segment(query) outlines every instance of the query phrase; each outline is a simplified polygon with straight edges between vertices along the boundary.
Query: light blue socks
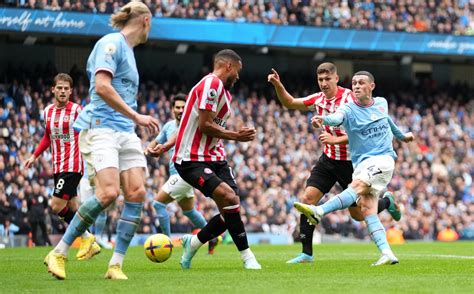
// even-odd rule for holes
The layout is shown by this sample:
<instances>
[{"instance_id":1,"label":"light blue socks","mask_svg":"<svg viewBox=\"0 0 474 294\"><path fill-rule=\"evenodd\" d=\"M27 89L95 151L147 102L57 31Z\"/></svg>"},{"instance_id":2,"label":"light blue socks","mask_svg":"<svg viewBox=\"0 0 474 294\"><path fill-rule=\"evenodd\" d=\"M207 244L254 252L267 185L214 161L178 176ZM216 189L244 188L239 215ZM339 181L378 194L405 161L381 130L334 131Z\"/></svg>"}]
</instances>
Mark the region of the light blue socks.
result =
<instances>
[{"instance_id":1,"label":"light blue socks","mask_svg":"<svg viewBox=\"0 0 474 294\"><path fill-rule=\"evenodd\" d=\"M170 218L166 209L166 204L164 204L158 201L154 200L153 203L153 207L154 207L157 214L161 229L165 235L170 236Z\"/></svg>"},{"instance_id":2,"label":"light blue socks","mask_svg":"<svg viewBox=\"0 0 474 294\"><path fill-rule=\"evenodd\" d=\"M338 210L344 209L350 207L357 199L357 194L355 190L351 187L349 185L349 187L339 194L333 197L323 204L324 205L319 206L322 210L324 214L325 215L331 212Z\"/></svg>"},{"instance_id":3,"label":"light blue socks","mask_svg":"<svg viewBox=\"0 0 474 294\"><path fill-rule=\"evenodd\" d=\"M365 222L367 226L370 235L372 239L382 253L386 253L383 251L390 250L390 247L388 243L385 230L380 220L376 214L372 215L370 215L366 217L365 218Z\"/></svg>"},{"instance_id":4,"label":"light blue socks","mask_svg":"<svg viewBox=\"0 0 474 294\"><path fill-rule=\"evenodd\" d=\"M183 212L184 215L191 221L194 226L200 229L202 229L207 223L207 222L201 213L199 213L194 207L192 210L184 211Z\"/></svg>"},{"instance_id":5,"label":"light blue socks","mask_svg":"<svg viewBox=\"0 0 474 294\"><path fill-rule=\"evenodd\" d=\"M71 245L76 238L84 233L95 221L98 216L104 209L101 205L96 197L90 198L81 205L69 225L62 239L66 244Z\"/></svg>"},{"instance_id":6,"label":"light blue socks","mask_svg":"<svg viewBox=\"0 0 474 294\"><path fill-rule=\"evenodd\" d=\"M120 218L117 225L117 236L115 252L120 254L125 255L131 241L137 229L141 219L141 214L143 203L129 202L125 201L125 205Z\"/></svg>"}]
</instances>

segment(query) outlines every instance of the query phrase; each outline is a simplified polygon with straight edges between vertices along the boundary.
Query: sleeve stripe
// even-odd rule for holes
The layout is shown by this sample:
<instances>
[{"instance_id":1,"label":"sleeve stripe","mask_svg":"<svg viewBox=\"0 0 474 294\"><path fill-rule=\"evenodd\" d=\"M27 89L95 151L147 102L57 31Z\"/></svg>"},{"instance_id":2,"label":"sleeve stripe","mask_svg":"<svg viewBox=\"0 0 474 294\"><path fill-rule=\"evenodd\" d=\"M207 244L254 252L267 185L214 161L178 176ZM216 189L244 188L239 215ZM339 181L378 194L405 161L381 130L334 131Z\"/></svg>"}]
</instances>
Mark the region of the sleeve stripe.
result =
<instances>
[{"instance_id":1,"label":"sleeve stripe","mask_svg":"<svg viewBox=\"0 0 474 294\"><path fill-rule=\"evenodd\" d=\"M109 72L112 76L112 77L114 76L114 72L113 70L109 68L101 67L102 68L97 68L95 72L95 74L96 74L101 71L104 71Z\"/></svg>"}]
</instances>

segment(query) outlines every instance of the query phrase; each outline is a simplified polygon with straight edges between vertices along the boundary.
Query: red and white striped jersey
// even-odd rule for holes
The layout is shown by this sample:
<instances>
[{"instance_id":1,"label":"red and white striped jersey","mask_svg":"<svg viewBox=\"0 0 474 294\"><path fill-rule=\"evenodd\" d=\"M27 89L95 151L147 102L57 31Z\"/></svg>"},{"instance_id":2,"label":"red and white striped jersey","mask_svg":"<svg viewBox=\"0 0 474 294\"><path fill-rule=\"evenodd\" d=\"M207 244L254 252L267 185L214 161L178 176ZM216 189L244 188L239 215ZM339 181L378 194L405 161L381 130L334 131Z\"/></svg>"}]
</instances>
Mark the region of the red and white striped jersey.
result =
<instances>
[{"instance_id":1,"label":"red and white striped jersey","mask_svg":"<svg viewBox=\"0 0 474 294\"><path fill-rule=\"evenodd\" d=\"M334 98L327 99L324 93L320 92L307 96L303 102L309 110L313 111L322 116L334 113L339 106L354 101L354 96L351 90L342 87L338 87L338 90ZM336 160L351 160L349 150L349 146L346 144L341 144L333 145L325 144L323 152L330 158ZM327 132L334 136L342 136L346 134L342 126L338 127L328 126L324 126L326 132Z\"/></svg>"},{"instance_id":2,"label":"red and white striped jersey","mask_svg":"<svg viewBox=\"0 0 474 294\"><path fill-rule=\"evenodd\" d=\"M224 147L221 139L206 135L201 132L198 126L199 116L199 110L208 110L216 113L214 120L215 123L224 128L226 127L226 123L231 114L231 109L230 109L232 97L228 90L225 89L221 80L215 75L211 73L205 77L193 87L188 95L183 115L179 126L175 150L172 160L179 164L183 161L221 161L226 159Z\"/></svg>"},{"instance_id":3,"label":"red and white striped jersey","mask_svg":"<svg viewBox=\"0 0 474 294\"><path fill-rule=\"evenodd\" d=\"M53 162L53 173L56 174L66 172L73 172L82 173L83 169L82 157L79 151L78 136L78 132L73 129L73 124L82 109L80 105L69 101L64 108L57 108L54 104L48 105L45 109L43 114L45 125L45 133L42 141L35 152L36 157L40 155L47 147L51 146Z\"/></svg>"}]
</instances>

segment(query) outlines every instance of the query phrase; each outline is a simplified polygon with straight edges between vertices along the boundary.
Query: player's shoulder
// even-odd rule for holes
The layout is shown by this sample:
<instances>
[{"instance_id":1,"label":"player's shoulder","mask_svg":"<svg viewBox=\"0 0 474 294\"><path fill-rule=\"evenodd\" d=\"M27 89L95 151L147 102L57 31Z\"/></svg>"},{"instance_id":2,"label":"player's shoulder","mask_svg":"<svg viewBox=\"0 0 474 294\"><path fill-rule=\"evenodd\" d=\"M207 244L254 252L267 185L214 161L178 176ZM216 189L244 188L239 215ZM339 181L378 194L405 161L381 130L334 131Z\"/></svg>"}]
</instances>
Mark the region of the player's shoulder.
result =
<instances>
[{"instance_id":1,"label":"player's shoulder","mask_svg":"<svg viewBox=\"0 0 474 294\"><path fill-rule=\"evenodd\" d=\"M354 99L354 94L351 89L346 88L339 86L338 89L338 93L340 97L343 101L348 102L353 101Z\"/></svg>"},{"instance_id":2,"label":"player's shoulder","mask_svg":"<svg viewBox=\"0 0 474 294\"><path fill-rule=\"evenodd\" d=\"M223 83L220 78L219 78L214 74L211 73L204 77L203 80L204 84L205 84L209 83L209 87L211 88L215 88L216 89L220 87L223 87Z\"/></svg>"},{"instance_id":3,"label":"player's shoulder","mask_svg":"<svg viewBox=\"0 0 474 294\"><path fill-rule=\"evenodd\" d=\"M168 123L167 121L163 127L163 129L166 129L174 127L176 125L176 121L174 120L169 120Z\"/></svg>"},{"instance_id":4,"label":"player's shoulder","mask_svg":"<svg viewBox=\"0 0 474 294\"><path fill-rule=\"evenodd\" d=\"M55 104L50 104L46 106L44 110L44 113L47 114L50 109L54 108Z\"/></svg>"},{"instance_id":5,"label":"player's shoulder","mask_svg":"<svg viewBox=\"0 0 474 294\"><path fill-rule=\"evenodd\" d=\"M381 105L387 105L388 103L386 99L386 98L378 96L373 98L374 100L374 104Z\"/></svg>"},{"instance_id":6,"label":"player's shoulder","mask_svg":"<svg viewBox=\"0 0 474 294\"><path fill-rule=\"evenodd\" d=\"M126 42L124 38L121 33L111 33L104 36L97 41L96 45L96 49L99 48L105 48L103 49L107 51L105 52L111 54L115 53L122 43Z\"/></svg>"}]
</instances>

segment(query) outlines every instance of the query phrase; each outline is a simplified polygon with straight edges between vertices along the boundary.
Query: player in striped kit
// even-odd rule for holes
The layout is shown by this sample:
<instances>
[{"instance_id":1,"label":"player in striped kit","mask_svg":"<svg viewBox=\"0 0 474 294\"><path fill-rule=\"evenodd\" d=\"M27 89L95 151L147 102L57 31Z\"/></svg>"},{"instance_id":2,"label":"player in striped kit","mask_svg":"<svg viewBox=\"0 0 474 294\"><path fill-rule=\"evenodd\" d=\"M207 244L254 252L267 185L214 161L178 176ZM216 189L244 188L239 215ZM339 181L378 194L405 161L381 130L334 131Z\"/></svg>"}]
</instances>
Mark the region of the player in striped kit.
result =
<instances>
[{"instance_id":1,"label":"player in striped kit","mask_svg":"<svg viewBox=\"0 0 474 294\"><path fill-rule=\"evenodd\" d=\"M191 266L191 260L197 251L203 244L220 235L227 229L240 253L245 269L262 269L249 247L244 225L240 215L240 201L236 181L231 169L227 163L226 156L222 139L244 142L253 140L257 134L254 128L244 127L237 131L226 130L226 123L231 114L231 105L232 97L229 91L239 77L239 73L242 68L242 58L230 48L218 52L214 58L214 64L213 71L198 82L189 93L179 128L173 158L175 167L182 179L202 192L205 196L211 196L218 206L220 213L212 218L202 230L196 235L186 235L182 237L183 253L181 260L181 267L188 270Z\"/></svg>"},{"instance_id":2,"label":"player in striped kit","mask_svg":"<svg viewBox=\"0 0 474 294\"><path fill-rule=\"evenodd\" d=\"M25 163L25 168L30 168L47 148L51 147L52 152L53 164L54 190L51 201L51 205L52 211L67 223L69 224L78 208L77 193L77 188L83 172L82 158L79 151L78 140L78 133L74 130L72 126L81 110L81 106L69 100L72 92L73 79L65 73L59 73L54 77L52 89L51 90L55 98L54 103L47 106L43 112L43 116L45 124L45 132L43 137L33 154ZM81 236L81 246L76 256L80 260L85 260L100 252L100 248L94 241L94 236L86 231Z\"/></svg>"},{"instance_id":3,"label":"player in striped kit","mask_svg":"<svg viewBox=\"0 0 474 294\"><path fill-rule=\"evenodd\" d=\"M324 145L323 153L313 168L307 182L302 201L306 204L317 204L324 195L329 192L337 181L344 190L351 183L353 170L349 149L347 136L341 127L325 126L319 138ZM283 106L289 109L296 109L316 112L317 115L325 115L333 113L342 105L352 102L354 98L352 91L337 85L339 79L336 66L332 63L326 62L317 67L317 80L321 91L302 98L295 98L287 92L276 70L272 69L272 73L268 75L268 82L272 83L279 99ZM300 221L300 236L302 244L302 253L287 262L292 264L297 263L310 263L314 262L312 242L315 226L309 223L307 217L302 213ZM401 216L400 212L394 201L392 194L388 191L378 202L378 213L387 208L393 218L398 221ZM352 217L360 222L364 220L360 208L354 203L349 209Z\"/></svg>"}]
</instances>

